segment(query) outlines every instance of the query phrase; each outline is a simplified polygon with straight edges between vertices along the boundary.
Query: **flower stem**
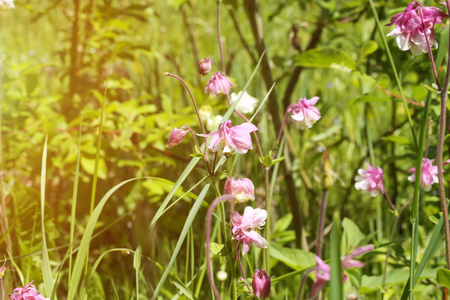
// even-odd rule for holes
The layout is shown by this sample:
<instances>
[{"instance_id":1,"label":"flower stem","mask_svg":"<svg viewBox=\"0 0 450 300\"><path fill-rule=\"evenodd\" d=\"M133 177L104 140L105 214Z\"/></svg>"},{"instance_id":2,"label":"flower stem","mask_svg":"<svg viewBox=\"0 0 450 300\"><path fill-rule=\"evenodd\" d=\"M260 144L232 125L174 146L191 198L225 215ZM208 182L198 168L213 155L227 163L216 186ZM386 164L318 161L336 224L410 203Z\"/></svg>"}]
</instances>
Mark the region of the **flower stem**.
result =
<instances>
[{"instance_id":1,"label":"flower stem","mask_svg":"<svg viewBox=\"0 0 450 300\"><path fill-rule=\"evenodd\" d=\"M214 59L211 57L207 57L208 60L212 61L218 70L218 71L222 71L221 70Z\"/></svg>"},{"instance_id":2,"label":"flower stem","mask_svg":"<svg viewBox=\"0 0 450 300\"><path fill-rule=\"evenodd\" d=\"M222 71L225 75L226 74L225 69L225 65L223 53L222 46L220 38L219 21L220 3L220 1L217 1L217 33L218 41L220 52L222 64Z\"/></svg>"},{"instance_id":3,"label":"flower stem","mask_svg":"<svg viewBox=\"0 0 450 300\"><path fill-rule=\"evenodd\" d=\"M239 265L243 278L248 289L251 295L253 295L252 289L250 287L247 281L247 279L241 263L239 251L240 251L241 242L239 242L237 250L237 256Z\"/></svg>"},{"instance_id":4,"label":"flower stem","mask_svg":"<svg viewBox=\"0 0 450 300\"><path fill-rule=\"evenodd\" d=\"M198 142L194 133L190 127L189 126L185 126L190 129L189 130L193 138L196 145L200 152L205 158L205 162L207 166L208 172L209 170L210 175L212 175L213 169L211 169L208 159L206 159L206 153L207 149L205 149L205 154L202 150Z\"/></svg>"},{"instance_id":5,"label":"flower stem","mask_svg":"<svg viewBox=\"0 0 450 300\"><path fill-rule=\"evenodd\" d=\"M326 202L328 194L328 189L324 189L323 191L320 209L320 213L318 231L316 254L317 256L321 257L322 235L323 235L325 216L326 206Z\"/></svg>"},{"instance_id":6,"label":"flower stem","mask_svg":"<svg viewBox=\"0 0 450 300\"><path fill-rule=\"evenodd\" d=\"M272 158L274 158L278 149L279 144L282 134L285 125L286 117L287 119L288 110L286 110L279 133L278 135L276 144Z\"/></svg>"},{"instance_id":7,"label":"flower stem","mask_svg":"<svg viewBox=\"0 0 450 300\"><path fill-rule=\"evenodd\" d=\"M422 27L425 37L427 48L430 60L432 67L434 77L439 91L441 91L441 87L439 81L435 64L434 58L432 52L431 47L428 36L427 35L426 28L424 23L422 11L420 7L419 8L419 14L421 19Z\"/></svg>"},{"instance_id":8,"label":"flower stem","mask_svg":"<svg viewBox=\"0 0 450 300\"><path fill-rule=\"evenodd\" d=\"M232 201L236 200L236 197L231 195L224 195L214 200L211 204L209 208L207 213L206 226L206 252L207 260L206 258L207 270L208 276L211 287L212 288L214 293L218 300L221 300L220 295L216 287L214 282L214 278L211 269L210 253L211 235L211 220L214 209L220 202L225 201Z\"/></svg>"}]
</instances>

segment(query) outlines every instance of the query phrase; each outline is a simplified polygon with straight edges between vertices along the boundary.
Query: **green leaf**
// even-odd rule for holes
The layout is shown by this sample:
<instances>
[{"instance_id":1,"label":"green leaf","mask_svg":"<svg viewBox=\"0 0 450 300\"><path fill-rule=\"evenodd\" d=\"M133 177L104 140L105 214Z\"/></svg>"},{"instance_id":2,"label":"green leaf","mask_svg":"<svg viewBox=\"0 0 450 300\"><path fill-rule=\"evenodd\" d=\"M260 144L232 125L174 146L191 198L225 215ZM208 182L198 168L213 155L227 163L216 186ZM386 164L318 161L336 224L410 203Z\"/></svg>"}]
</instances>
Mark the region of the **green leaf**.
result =
<instances>
[{"instance_id":1,"label":"green leaf","mask_svg":"<svg viewBox=\"0 0 450 300\"><path fill-rule=\"evenodd\" d=\"M97 272L94 272L88 282L87 291L87 295L89 295L89 299L98 300L106 299L105 293L104 290L102 283L102 279L101 278Z\"/></svg>"},{"instance_id":2,"label":"green leaf","mask_svg":"<svg viewBox=\"0 0 450 300\"><path fill-rule=\"evenodd\" d=\"M293 269L300 270L313 266L317 263L316 262L312 253L303 250L283 247L276 243L272 242L269 249L269 253L272 257L277 259Z\"/></svg>"},{"instance_id":3,"label":"green leaf","mask_svg":"<svg viewBox=\"0 0 450 300\"><path fill-rule=\"evenodd\" d=\"M408 139L402 136L386 136L388 137L383 137L382 140L388 141L400 144L408 144L411 142Z\"/></svg>"},{"instance_id":4,"label":"green leaf","mask_svg":"<svg viewBox=\"0 0 450 300\"><path fill-rule=\"evenodd\" d=\"M216 256L228 256L229 254L224 244L211 243L211 245L210 249L212 253Z\"/></svg>"},{"instance_id":5,"label":"green leaf","mask_svg":"<svg viewBox=\"0 0 450 300\"><path fill-rule=\"evenodd\" d=\"M295 57L295 64L298 66L320 68L332 68L352 70L356 69L356 65L355 61L342 50L333 48L324 48L320 49L313 49L300 54Z\"/></svg>"},{"instance_id":6,"label":"green leaf","mask_svg":"<svg viewBox=\"0 0 450 300\"><path fill-rule=\"evenodd\" d=\"M354 100L355 103L369 103L384 102L392 100L388 97L382 96L381 97L369 95L364 95L360 97L359 97Z\"/></svg>"},{"instance_id":7,"label":"green leaf","mask_svg":"<svg viewBox=\"0 0 450 300\"><path fill-rule=\"evenodd\" d=\"M189 155L192 157L197 157L205 159L203 158L205 158L204 154L200 153L193 153Z\"/></svg>"},{"instance_id":8,"label":"green leaf","mask_svg":"<svg viewBox=\"0 0 450 300\"><path fill-rule=\"evenodd\" d=\"M87 157L81 157L81 165L84 170L90 175L94 174L95 166L95 159L85 158ZM106 164L104 159L100 158L98 162L98 177L104 180L106 180L107 176Z\"/></svg>"},{"instance_id":9,"label":"green leaf","mask_svg":"<svg viewBox=\"0 0 450 300\"><path fill-rule=\"evenodd\" d=\"M331 231L331 246L330 257L331 255L330 265L331 269L330 274L330 283L329 300L339 300L344 298L343 295L342 269L341 258L340 246L341 240L341 227L339 215L336 213L333 219L333 225Z\"/></svg>"},{"instance_id":10,"label":"green leaf","mask_svg":"<svg viewBox=\"0 0 450 300\"><path fill-rule=\"evenodd\" d=\"M344 252L346 254L350 253L353 249L354 250L365 237L365 236L360 230L358 226L351 220L345 217L342 223L343 231L341 243L341 248Z\"/></svg>"},{"instance_id":11,"label":"green leaf","mask_svg":"<svg viewBox=\"0 0 450 300\"><path fill-rule=\"evenodd\" d=\"M450 288L450 270L443 268L441 268L437 270L437 282L441 285L447 288Z\"/></svg>"},{"instance_id":12,"label":"green leaf","mask_svg":"<svg viewBox=\"0 0 450 300\"><path fill-rule=\"evenodd\" d=\"M367 56L373 53L378 49L378 45L375 41L371 40L366 42L365 42L361 48L360 56L360 60L362 60Z\"/></svg>"}]
</instances>

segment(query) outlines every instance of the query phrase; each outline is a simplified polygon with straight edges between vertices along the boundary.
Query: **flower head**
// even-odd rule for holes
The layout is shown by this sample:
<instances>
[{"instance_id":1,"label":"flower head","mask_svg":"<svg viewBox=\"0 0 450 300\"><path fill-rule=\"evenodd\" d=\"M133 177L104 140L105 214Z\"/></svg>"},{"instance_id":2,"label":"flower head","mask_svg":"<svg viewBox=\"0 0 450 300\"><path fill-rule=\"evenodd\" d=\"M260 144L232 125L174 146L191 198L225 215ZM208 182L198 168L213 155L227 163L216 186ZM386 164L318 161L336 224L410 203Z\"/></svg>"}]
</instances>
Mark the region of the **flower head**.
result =
<instances>
[{"instance_id":1,"label":"flower head","mask_svg":"<svg viewBox=\"0 0 450 300\"><path fill-rule=\"evenodd\" d=\"M428 36L430 47L434 46L437 50L438 46L434 36L434 25L444 22L442 21L447 15L442 11L436 7L432 7L423 6L422 8L418 2L412 2L407 7L404 12L396 14L386 26L396 25L395 29L386 36L395 36L398 47L403 51L411 50L412 54L416 56L428 52L426 41L426 37Z\"/></svg>"},{"instance_id":2,"label":"flower head","mask_svg":"<svg viewBox=\"0 0 450 300\"><path fill-rule=\"evenodd\" d=\"M231 87L234 87L230 80L229 80L223 75L219 72L213 75L211 79L207 82L206 86L205 91L207 94L211 94L217 97L219 93L222 93L228 95Z\"/></svg>"},{"instance_id":3,"label":"flower head","mask_svg":"<svg viewBox=\"0 0 450 300\"><path fill-rule=\"evenodd\" d=\"M241 203L242 203L248 200L253 200L255 199L254 192L254 186L251 180L247 178L241 179L236 180L233 176L225 182L225 189L224 194L234 195L235 196L237 201Z\"/></svg>"},{"instance_id":4,"label":"flower head","mask_svg":"<svg viewBox=\"0 0 450 300\"><path fill-rule=\"evenodd\" d=\"M173 130L170 134L168 143L166 147L169 149L170 149L176 146L181 143L184 139L186 135L189 131L190 129L186 126L182 126L180 129L176 127Z\"/></svg>"},{"instance_id":5,"label":"flower head","mask_svg":"<svg viewBox=\"0 0 450 300\"><path fill-rule=\"evenodd\" d=\"M0 0L0 9L4 8L8 9L13 8L15 8L14 1L15 0Z\"/></svg>"},{"instance_id":6,"label":"flower head","mask_svg":"<svg viewBox=\"0 0 450 300\"><path fill-rule=\"evenodd\" d=\"M223 149L223 153L229 153L233 151L233 150L241 154L245 154L249 149L253 149L250 133L259 129L256 126L250 123L245 123L232 127L230 122L232 121L228 120L223 123L219 125L218 131L213 132L209 134L197 134L200 136L208 137L212 137L210 144L208 148L215 152Z\"/></svg>"},{"instance_id":7,"label":"flower head","mask_svg":"<svg viewBox=\"0 0 450 300\"><path fill-rule=\"evenodd\" d=\"M422 159L421 174L420 173L421 184L426 192L430 190L433 183L438 183L438 167L433 165L433 163L434 159L430 159L424 158ZM408 173L413 173L408 177L408 181L415 182L416 177L415 172L416 172L416 168L414 167L410 169L409 168ZM444 165L449 164L450 160L447 160L447 161L442 164Z\"/></svg>"},{"instance_id":8,"label":"flower head","mask_svg":"<svg viewBox=\"0 0 450 300\"><path fill-rule=\"evenodd\" d=\"M324 289L328 281L330 281L330 274L331 268L319 257L315 254L315 259L317 263L316 267L314 267L309 271L316 271L316 277L317 279L312 288L310 297L314 298L318 295L320 291ZM361 247L357 248L348 255L341 257L342 267L344 270L348 268L362 268L365 264L355 260L353 258L357 256L361 255L374 249L374 245L368 245ZM347 277L343 271L342 275L342 279L344 283L347 281Z\"/></svg>"},{"instance_id":9,"label":"flower head","mask_svg":"<svg viewBox=\"0 0 450 300\"><path fill-rule=\"evenodd\" d=\"M259 300L264 300L268 298L269 297L271 285L271 281L269 277L264 270L260 270L256 269L254 275L254 277L252 283L252 287L254 292L256 296Z\"/></svg>"},{"instance_id":10,"label":"flower head","mask_svg":"<svg viewBox=\"0 0 450 300\"><path fill-rule=\"evenodd\" d=\"M321 118L320 111L314 106L320 98L318 97L314 97L310 99L302 98L298 99L297 103L292 104L288 107L287 112L292 114L291 118L295 121L300 129L311 128L313 124Z\"/></svg>"},{"instance_id":11,"label":"flower head","mask_svg":"<svg viewBox=\"0 0 450 300\"><path fill-rule=\"evenodd\" d=\"M40 294L37 290L32 284L32 282L29 283L22 288L18 288L14 289L13 293L8 296L12 300L49 300L49 298L46 298Z\"/></svg>"},{"instance_id":12,"label":"flower head","mask_svg":"<svg viewBox=\"0 0 450 300\"><path fill-rule=\"evenodd\" d=\"M383 170L379 166L376 168L372 167L367 161L367 166L368 166L367 170L361 169L358 170L359 176L356 176L355 180L357 181L355 184L355 188L364 192L368 192L374 198L380 190L384 195L385 191L383 183Z\"/></svg>"},{"instance_id":13,"label":"flower head","mask_svg":"<svg viewBox=\"0 0 450 300\"><path fill-rule=\"evenodd\" d=\"M238 104L236 106L236 110L244 114L249 114L253 113L255 109L258 102L258 99L255 98L251 96L245 91L240 91L238 94L232 93L230 98L231 102L232 103L233 103L239 100Z\"/></svg>"},{"instance_id":14,"label":"flower head","mask_svg":"<svg viewBox=\"0 0 450 300\"><path fill-rule=\"evenodd\" d=\"M237 211L233 211L230 216L231 222L233 227L232 230L233 238L239 242L242 246L242 254L244 255L248 252L251 245L255 244L256 247L261 248L267 248L268 242L261 236L255 231L261 229L265 225L265 221L267 217L267 213L266 210L258 208L254 209L248 205L244 210L244 214L241 216Z\"/></svg>"},{"instance_id":15,"label":"flower head","mask_svg":"<svg viewBox=\"0 0 450 300\"><path fill-rule=\"evenodd\" d=\"M198 62L198 67L200 75L204 76L208 74L210 72L211 68L211 63L209 59L207 58L203 59Z\"/></svg>"}]
</instances>

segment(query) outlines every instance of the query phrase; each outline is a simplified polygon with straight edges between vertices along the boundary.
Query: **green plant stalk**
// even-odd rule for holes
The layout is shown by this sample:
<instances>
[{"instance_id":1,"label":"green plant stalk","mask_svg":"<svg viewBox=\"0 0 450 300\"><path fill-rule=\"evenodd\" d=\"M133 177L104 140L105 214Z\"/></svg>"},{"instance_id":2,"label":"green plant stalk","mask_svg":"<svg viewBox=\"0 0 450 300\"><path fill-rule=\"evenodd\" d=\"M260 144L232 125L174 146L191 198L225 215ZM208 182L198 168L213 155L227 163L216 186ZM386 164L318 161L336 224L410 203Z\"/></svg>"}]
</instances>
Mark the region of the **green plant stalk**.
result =
<instances>
[{"instance_id":1,"label":"green plant stalk","mask_svg":"<svg viewBox=\"0 0 450 300\"><path fill-rule=\"evenodd\" d=\"M415 147L417 148L418 144L413 124L409 110L398 74L392 55L383 30L383 26L381 24L376 10L374 5L373 0L369 0L374 16L379 34L385 48L385 50L388 56L389 61L393 71L394 75L402 100L408 120L413 138Z\"/></svg>"},{"instance_id":2,"label":"green plant stalk","mask_svg":"<svg viewBox=\"0 0 450 300\"><path fill-rule=\"evenodd\" d=\"M53 285L52 271L51 269L49 257L47 249L45 230L45 191L46 173L47 151L47 146L48 136L46 136L44 146L42 158L41 183L41 223L42 245L42 270L44 282L44 287L46 295L50 295L52 291Z\"/></svg>"},{"instance_id":3,"label":"green plant stalk","mask_svg":"<svg viewBox=\"0 0 450 300\"><path fill-rule=\"evenodd\" d=\"M75 175L74 180L73 192L72 201L71 211L70 232L70 239L69 244L70 242L69 260L68 281L70 282L72 270L72 253L74 237L74 232L76 212L77 196L78 187L79 171L80 167L81 147L82 125L83 118L83 114L81 112L80 118L79 139L78 144L77 163Z\"/></svg>"},{"instance_id":4,"label":"green plant stalk","mask_svg":"<svg viewBox=\"0 0 450 300\"><path fill-rule=\"evenodd\" d=\"M340 250L341 238L341 228L339 215L336 213L334 216L334 220L331 235L331 258L330 265L331 269L330 274L330 285L329 300L339 300L343 299L343 292L342 271L342 267Z\"/></svg>"}]
</instances>

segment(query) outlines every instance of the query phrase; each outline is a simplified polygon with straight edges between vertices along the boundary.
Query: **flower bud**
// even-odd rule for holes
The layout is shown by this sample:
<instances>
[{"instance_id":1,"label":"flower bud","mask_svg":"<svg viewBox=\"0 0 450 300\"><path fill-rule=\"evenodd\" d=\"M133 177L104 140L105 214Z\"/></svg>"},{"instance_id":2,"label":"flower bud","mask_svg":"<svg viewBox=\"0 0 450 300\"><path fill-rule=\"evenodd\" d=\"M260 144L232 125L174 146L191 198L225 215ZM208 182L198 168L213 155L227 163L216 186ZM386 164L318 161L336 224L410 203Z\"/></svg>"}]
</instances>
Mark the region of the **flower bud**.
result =
<instances>
[{"instance_id":1,"label":"flower bud","mask_svg":"<svg viewBox=\"0 0 450 300\"><path fill-rule=\"evenodd\" d=\"M241 203L245 202L249 200L253 200L255 199L254 192L254 186L251 180L247 178L245 178L241 180L239 179L237 180L233 177L232 177L226 181L225 184L224 194L232 195L235 196L237 201Z\"/></svg>"},{"instance_id":2,"label":"flower bud","mask_svg":"<svg viewBox=\"0 0 450 300\"><path fill-rule=\"evenodd\" d=\"M201 60L198 63L198 67L200 75L204 76L208 74L210 72L211 68L211 63L209 59L206 58Z\"/></svg>"},{"instance_id":3,"label":"flower bud","mask_svg":"<svg viewBox=\"0 0 450 300\"><path fill-rule=\"evenodd\" d=\"M180 128L180 129L176 127L174 129L170 134L168 143L166 147L169 149L170 149L176 146L181 143L184 139L186 135L189 131L189 129L185 130L187 126L184 126Z\"/></svg>"},{"instance_id":4,"label":"flower bud","mask_svg":"<svg viewBox=\"0 0 450 300\"><path fill-rule=\"evenodd\" d=\"M270 293L271 281L269 277L265 272L264 270L260 270L256 269L255 272L254 277L252 283L252 287L256 297L260 300L264 300L268 298Z\"/></svg>"},{"instance_id":5,"label":"flower bud","mask_svg":"<svg viewBox=\"0 0 450 300\"><path fill-rule=\"evenodd\" d=\"M213 75L211 79L207 82L206 86L205 91L207 94L211 94L218 98L218 93L224 93L222 94L228 95L231 87L235 87L234 86L229 79L219 72Z\"/></svg>"}]
</instances>

